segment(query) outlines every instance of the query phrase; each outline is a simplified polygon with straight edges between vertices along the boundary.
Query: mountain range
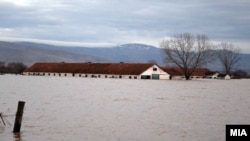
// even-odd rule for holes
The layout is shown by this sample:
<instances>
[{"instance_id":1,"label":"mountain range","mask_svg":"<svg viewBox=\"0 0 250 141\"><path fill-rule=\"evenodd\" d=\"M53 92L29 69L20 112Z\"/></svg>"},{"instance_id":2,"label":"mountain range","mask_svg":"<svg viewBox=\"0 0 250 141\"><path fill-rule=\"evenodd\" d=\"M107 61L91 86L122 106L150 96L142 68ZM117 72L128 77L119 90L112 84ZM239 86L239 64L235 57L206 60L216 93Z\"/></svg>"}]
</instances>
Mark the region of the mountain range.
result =
<instances>
[{"instance_id":1,"label":"mountain range","mask_svg":"<svg viewBox=\"0 0 250 141\"><path fill-rule=\"evenodd\" d=\"M9 62L22 62L28 66L34 63L39 62L98 62L102 63L109 62L117 62L144 63L153 62L158 64L162 66L165 65L164 58L165 54L161 48L157 48L153 46L142 44L127 44L111 47L97 47L93 48L89 47L76 47L58 46L46 44L37 43L29 42L10 42L0 41L0 61ZM250 54L240 54L240 61L238 65L238 69L246 70L250 74ZM207 64L209 65L205 66L212 70L216 70L221 71L222 68L218 60L216 60L211 64Z\"/></svg>"}]
</instances>

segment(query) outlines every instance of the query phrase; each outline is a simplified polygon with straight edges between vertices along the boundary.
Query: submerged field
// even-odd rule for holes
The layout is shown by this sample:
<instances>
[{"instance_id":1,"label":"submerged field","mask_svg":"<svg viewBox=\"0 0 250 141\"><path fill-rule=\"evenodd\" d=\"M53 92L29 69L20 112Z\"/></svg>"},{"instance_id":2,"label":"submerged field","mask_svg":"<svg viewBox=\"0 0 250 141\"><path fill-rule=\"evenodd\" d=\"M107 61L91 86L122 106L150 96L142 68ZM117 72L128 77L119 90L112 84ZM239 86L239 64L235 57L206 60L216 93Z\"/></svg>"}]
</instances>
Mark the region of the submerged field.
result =
<instances>
[{"instance_id":1,"label":"submerged field","mask_svg":"<svg viewBox=\"0 0 250 141\"><path fill-rule=\"evenodd\" d=\"M25 141L33 140L40 141L47 141L51 140L56 141L80 140L99 141L126 141L130 140L137 141L173 141L177 140L186 141L210 141L225 140L225 124L250 124L250 80L193 80L189 81L175 80L140 80L118 79L80 78L71 78L28 76L2 75L0 78L0 113L2 112L6 124L5 127L0 119L0 141L18 140ZM22 126L20 135L14 135L12 133L17 104L19 100L26 101Z\"/></svg>"}]
</instances>

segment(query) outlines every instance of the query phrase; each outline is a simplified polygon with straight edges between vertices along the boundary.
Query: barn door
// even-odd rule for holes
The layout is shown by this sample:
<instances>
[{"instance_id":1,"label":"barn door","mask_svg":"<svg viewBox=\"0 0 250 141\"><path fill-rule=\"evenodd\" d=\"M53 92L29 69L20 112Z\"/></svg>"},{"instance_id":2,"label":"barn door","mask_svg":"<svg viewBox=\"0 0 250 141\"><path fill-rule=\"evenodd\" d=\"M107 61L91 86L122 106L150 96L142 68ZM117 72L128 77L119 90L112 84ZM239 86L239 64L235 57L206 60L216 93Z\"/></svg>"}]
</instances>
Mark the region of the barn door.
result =
<instances>
[{"instance_id":1,"label":"barn door","mask_svg":"<svg viewBox=\"0 0 250 141\"><path fill-rule=\"evenodd\" d=\"M152 79L159 79L159 74L152 74Z\"/></svg>"}]
</instances>

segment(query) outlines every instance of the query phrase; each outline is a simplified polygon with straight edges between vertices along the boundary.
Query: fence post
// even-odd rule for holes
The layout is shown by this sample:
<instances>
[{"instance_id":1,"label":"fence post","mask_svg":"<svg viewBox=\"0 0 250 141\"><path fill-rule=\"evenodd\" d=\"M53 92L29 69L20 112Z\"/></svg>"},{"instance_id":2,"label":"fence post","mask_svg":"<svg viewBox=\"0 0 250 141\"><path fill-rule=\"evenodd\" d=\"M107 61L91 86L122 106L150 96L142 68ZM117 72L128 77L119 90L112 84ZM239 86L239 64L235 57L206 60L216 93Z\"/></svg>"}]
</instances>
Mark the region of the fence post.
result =
<instances>
[{"instance_id":1,"label":"fence post","mask_svg":"<svg viewBox=\"0 0 250 141\"><path fill-rule=\"evenodd\" d=\"M15 133L20 132L22 119L23 113L23 111L25 103L24 101L19 101L18 104L16 115L14 127L13 132Z\"/></svg>"},{"instance_id":2,"label":"fence post","mask_svg":"<svg viewBox=\"0 0 250 141\"><path fill-rule=\"evenodd\" d=\"M2 118L2 113L0 113L0 117L2 120L4 127L5 125L5 123L3 117Z\"/></svg>"}]
</instances>

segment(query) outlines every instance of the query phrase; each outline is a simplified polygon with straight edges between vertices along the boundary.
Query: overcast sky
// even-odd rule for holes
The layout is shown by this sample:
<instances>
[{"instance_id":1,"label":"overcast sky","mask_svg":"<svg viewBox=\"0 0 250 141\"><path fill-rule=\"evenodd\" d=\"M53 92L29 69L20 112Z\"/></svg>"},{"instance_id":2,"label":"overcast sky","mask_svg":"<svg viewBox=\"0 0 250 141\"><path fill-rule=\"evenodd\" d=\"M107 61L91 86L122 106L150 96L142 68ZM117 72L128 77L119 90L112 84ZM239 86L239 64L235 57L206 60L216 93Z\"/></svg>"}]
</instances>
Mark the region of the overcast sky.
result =
<instances>
[{"instance_id":1,"label":"overcast sky","mask_svg":"<svg viewBox=\"0 0 250 141\"><path fill-rule=\"evenodd\" d=\"M175 34L186 32L193 34L206 34L212 41L225 42L231 42L242 48L242 52L246 52L250 53L250 0L123 0L34 0L0 0L0 40L22 40L69 44L91 46L109 46L127 43L142 43L156 46L158 47L161 40Z\"/></svg>"}]
</instances>

